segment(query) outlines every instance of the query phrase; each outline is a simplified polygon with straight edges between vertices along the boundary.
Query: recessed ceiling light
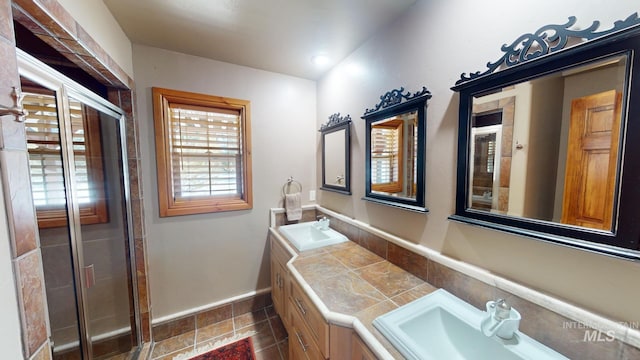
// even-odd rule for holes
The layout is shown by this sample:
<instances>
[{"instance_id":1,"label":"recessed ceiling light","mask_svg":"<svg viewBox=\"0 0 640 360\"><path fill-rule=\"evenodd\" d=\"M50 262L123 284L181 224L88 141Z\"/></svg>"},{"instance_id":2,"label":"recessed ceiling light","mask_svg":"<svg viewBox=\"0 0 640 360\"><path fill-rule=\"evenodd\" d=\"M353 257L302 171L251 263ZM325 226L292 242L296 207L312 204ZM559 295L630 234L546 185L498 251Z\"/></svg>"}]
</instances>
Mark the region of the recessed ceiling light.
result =
<instances>
[{"instance_id":1,"label":"recessed ceiling light","mask_svg":"<svg viewBox=\"0 0 640 360\"><path fill-rule=\"evenodd\" d=\"M322 66L326 65L330 62L330 58L327 56L323 54L319 54L312 57L311 60L315 65Z\"/></svg>"}]
</instances>

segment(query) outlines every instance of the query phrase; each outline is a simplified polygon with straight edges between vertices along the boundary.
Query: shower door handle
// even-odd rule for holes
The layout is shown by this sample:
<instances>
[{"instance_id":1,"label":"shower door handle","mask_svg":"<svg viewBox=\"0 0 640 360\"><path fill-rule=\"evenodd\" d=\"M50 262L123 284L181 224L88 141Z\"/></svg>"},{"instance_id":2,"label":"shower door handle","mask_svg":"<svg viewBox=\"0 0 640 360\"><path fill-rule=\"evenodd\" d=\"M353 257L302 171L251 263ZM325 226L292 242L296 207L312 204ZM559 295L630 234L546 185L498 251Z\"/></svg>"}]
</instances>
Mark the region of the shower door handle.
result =
<instances>
[{"instance_id":1,"label":"shower door handle","mask_svg":"<svg viewBox=\"0 0 640 360\"><path fill-rule=\"evenodd\" d=\"M94 264L89 265L84 267L85 283L85 288L89 289L89 288L93 287L95 283L95 279Z\"/></svg>"}]
</instances>

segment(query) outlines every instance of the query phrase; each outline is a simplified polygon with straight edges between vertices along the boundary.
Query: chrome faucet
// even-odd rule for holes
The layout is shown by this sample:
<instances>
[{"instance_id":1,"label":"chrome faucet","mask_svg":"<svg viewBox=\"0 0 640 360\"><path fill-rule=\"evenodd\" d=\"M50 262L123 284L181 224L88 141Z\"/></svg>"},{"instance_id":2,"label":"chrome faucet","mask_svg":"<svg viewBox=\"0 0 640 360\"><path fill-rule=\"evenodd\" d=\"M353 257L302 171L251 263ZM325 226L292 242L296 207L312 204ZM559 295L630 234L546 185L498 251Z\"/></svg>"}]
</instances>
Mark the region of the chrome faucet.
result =
<instances>
[{"instance_id":1,"label":"chrome faucet","mask_svg":"<svg viewBox=\"0 0 640 360\"><path fill-rule=\"evenodd\" d=\"M327 230L329 229L330 221L326 216L322 215L316 217L318 218L316 225L320 230Z\"/></svg>"},{"instance_id":2,"label":"chrome faucet","mask_svg":"<svg viewBox=\"0 0 640 360\"><path fill-rule=\"evenodd\" d=\"M481 323L481 329L484 335L489 337L496 335L501 338L507 340L512 338L514 334L518 329L521 318L521 315L514 309L503 299L496 299L498 300L486 302L487 313Z\"/></svg>"},{"instance_id":3,"label":"chrome faucet","mask_svg":"<svg viewBox=\"0 0 640 360\"><path fill-rule=\"evenodd\" d=\"M504 320L509 318L511 310L511 306L503 299L499 299L494 302L493 307L495 307L494 314L494 316L495 320L499 321Z\"/></svg>"}]
</instances>

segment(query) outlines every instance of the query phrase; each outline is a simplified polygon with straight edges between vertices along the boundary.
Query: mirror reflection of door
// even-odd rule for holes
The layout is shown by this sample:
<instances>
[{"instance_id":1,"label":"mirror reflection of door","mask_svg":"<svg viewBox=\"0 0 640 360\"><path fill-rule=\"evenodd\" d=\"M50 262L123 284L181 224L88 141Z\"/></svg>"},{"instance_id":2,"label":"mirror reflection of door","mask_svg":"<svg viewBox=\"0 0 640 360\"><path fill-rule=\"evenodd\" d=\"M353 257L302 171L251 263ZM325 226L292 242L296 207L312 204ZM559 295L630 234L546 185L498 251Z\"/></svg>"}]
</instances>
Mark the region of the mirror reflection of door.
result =
<instances>
[{"instance_id":1,"label":"mirror reflection of door","mask_svg":"<svg viewBox=\"0 0 640 360\"><path fill-rule=\"evenodd\" d=\"M502 132L502 124L472 128L471 139L471 155L473 171L472 172L473 176L470 183L471 188L470 195L470 203L472 208L486 210L499 210L499 200L500 155Z\"/></svg>"},{"instance_id":2,"label":"mirror reflection of door","mask_svg":"<svg viewBox=\"0 0 640 360\"><path fill-rule=\"evenodd\" d=\"M562 223L600 229L610 229L612 224L612 214L610 210L614 203L615 185L617 166L620 119L621 93L612 90L572 100L565 179L563 204Z\"/></svg>"}]
</instances>

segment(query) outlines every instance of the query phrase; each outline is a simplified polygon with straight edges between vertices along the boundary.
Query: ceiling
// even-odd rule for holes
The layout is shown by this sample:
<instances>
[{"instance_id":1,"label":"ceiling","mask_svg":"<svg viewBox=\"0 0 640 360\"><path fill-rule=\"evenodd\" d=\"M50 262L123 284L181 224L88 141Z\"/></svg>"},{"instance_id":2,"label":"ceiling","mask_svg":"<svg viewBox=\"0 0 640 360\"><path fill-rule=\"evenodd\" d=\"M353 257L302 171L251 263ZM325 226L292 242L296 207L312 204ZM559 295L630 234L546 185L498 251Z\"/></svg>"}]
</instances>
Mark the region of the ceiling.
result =
<instances>
[{"instance_id":1,"label":"ceiling","mask_svg":"<svg viewBox=\"0 0 640 360\"><path fill-rule=\"evenodd\" d=\"M179 0L103 0L132 42L212 59L295 76L315 80L348 55L376 32L411 7L417 0ZM317 55L327 55L331 60L323 66L315 65L311 59Z\"/></svg>"}]
</instances>

